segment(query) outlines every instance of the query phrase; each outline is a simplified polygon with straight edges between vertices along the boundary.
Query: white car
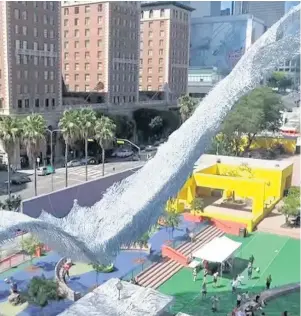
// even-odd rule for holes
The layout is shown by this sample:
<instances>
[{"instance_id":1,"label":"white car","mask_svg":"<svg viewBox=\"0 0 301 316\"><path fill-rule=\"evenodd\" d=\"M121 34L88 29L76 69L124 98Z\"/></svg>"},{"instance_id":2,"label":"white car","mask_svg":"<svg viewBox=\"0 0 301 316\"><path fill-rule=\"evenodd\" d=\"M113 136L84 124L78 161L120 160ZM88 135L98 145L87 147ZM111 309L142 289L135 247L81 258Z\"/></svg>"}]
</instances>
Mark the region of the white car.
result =
<instances>
[{"instance_id":1,"label":"white car","mask_svg":"<svg viewBox=\"0 0 301 316\"><path fill-rule=\"evenodd\" d=\"M80 166L81 165L81 161L79 160L72 160L67 163L67 167L73 167Z\"/></svg>"},{"instance_id":2,"label":"white car","mask_svg":"<svg viewBox=\"0 0 301 316\"><path fill-rule=\"evenodd\" d=\"M120 150L116 153L116 157L123 158L129 157L133 155L133 151L126 149L122 149Z\"/></svg>"}]
</instances>

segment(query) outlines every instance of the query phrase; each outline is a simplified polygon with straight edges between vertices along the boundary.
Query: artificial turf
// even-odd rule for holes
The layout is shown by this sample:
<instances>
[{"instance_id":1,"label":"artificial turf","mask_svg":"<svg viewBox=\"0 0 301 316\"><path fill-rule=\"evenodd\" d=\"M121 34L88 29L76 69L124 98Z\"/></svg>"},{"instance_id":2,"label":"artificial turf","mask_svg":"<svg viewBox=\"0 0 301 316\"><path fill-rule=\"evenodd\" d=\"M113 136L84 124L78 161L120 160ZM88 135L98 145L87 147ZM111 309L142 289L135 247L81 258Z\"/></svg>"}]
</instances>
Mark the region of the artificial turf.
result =
<instances>
[{"instance_id":1,"label":"artificial turf","mask_svg":"<svg viewBox=\"0 0 301 316\"><path fill-rule=\"evenodd\" d=\"M171 295L175 297L175 302L171 308L171 312L183 312L194 316L225 315L232 311L236 301L236 295L231 293L231 281L233 276L239 273L244 276L243 284L239 289L240 292L258 293L264 289L267 276L271 273L272 279L272 283L271 288L300 281L300 240L269 234L259 233L255 233L244 239L238 237L228 236L233 239L241 241L242 245L236 254L235 267L233 275L225 275L219 279L218 287L214 288L211 282L211 277L207 278L207 289L208 293L206 299L202 299L200 292L203 277L202 272L199 273L197 281L193 283L192 273L191 269L187 268L182 269L162 285L160 286L159 291L165 294ZM251 255L255 256L254 266L261 268L259 273L254 272L252 280L247 280L247 266L248 260ZM211 300L209 298L216 294L219 300L218 312L211 312ZM289 308L300 308L300 301L295 299L294 304L290 304ZM274 306L278 300L274 300L269 306ZM296 294L293 298L299 297ZM278 313L282 311L278 309Z\"/></svg>"}]
</instances>

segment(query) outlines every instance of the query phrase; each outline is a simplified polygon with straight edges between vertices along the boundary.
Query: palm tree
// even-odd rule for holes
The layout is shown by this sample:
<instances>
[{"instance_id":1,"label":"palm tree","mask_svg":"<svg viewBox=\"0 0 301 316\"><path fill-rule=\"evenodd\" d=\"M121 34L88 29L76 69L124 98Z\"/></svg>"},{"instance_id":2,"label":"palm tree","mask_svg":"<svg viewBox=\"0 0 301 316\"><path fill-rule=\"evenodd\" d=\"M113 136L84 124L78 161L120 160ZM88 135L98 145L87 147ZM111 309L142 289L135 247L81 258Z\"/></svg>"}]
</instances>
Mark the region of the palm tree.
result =
<instances>
[{"instance_id":1,"label":"palm tree","mask_svg":"<svg viewBox=\"0 0 301 316\"><path fill-rule=\"evenodd\" d=\"M190 95L185 95L181 97L180 97L178 101L178 102L180 109L180 113L182 121L183 124L193 113L198 103L198 101L197 101L189 96Z\"/></svg>"},{"instance_id":2,"label":"palm tree","mask_svg":"<svg viewBox=\"0 0 301 316\"><path fill-rule=\"evenodd\" d=\"M204 212L204 206L205 208L204 199L200 197L196 197L192 200L191 204L191 208L193 211L197 211Z\"/></svg>"},{"instance_id":3,"label":"palm tree","mask_svg":"<svg viewBox=\"0 0 301 316\"><path fill-rule=\"evenodd\" d=\"M68 159L68 147L75 143L74 142L80 138L80 133L79 120L78 111L76 110L65 110L59 122L59 127L62 133L65 143L65 185L67 188L68 184L68 165L67 167Z\"/></svg>"},{"instance_id":4,"label":"palm tree","mask_svg":"<svg viewBox=\"0 0 301 316\"><path fill-rule=\"evenodd\" d=\"M173 209L168 211L165 213L165 222L167 226L167 227L171 227L172 231L172 235L173 237L173 233L176 227L178 227L180 223L180 215L175 211L177 210Z\"/></svg>"},{"instance_id":5,"label":"palm tree","mask_svg":"<svg viewBox=\"0 0 301 316\"><path fill-rule=\"evenodd\" d=\"M85 170L86 182L88 179L88 139L93 137L95 132L94 128L97 118L95 112L91 109L84 108L84 109L79 110L78 114L80 130L80 135L83 140L84 140L85 144Z\"/></svg>"},{"instance_id":6,"label":"palm tree","mask_svg":"<svg viewBox=\"0 0 301 316\"><path fill-rule=\"evenodd\" d=\"M16 143L20 136L20 127L19 120L15 118L13 118L9 116L6 116L1 118L0 125L0 139L2 142L3 148L7 155L8 185L8 192L9 200L11 199L11 195L10 184L11 184L10 175L11 157L13 156L14 150Z\"/></svg>"},{"instance_id":7,"label":"palm tree","mask_svg":"<svg viewBox=\"0 0 301 316\"><path fill-rule=\"evenodd\" d=\"M104 177L104 171L105 153L105 149L108 144L109 143L113 141L115 137L116 125L109 117L103 116L101 118L96 121L95 130L95 138L98 142L102 150L102 174Z\"/></svg>"},{"instance_id":8,"label":"palm tree","mask_svg":"<svg viewBox=\"0 0 301 316\"><path fill-rule=\"evenodd\" d=\"M26 148L27 154L30 160L32 161L34 169L34 177L35 197L37 194L37 172L36 163L41 151L41 146L46 140L45 136L46 128L46 122L43 116L39 114L31 114L25 118L22 122L22 136L23 142Z\"/></svg>"}]
</instances>

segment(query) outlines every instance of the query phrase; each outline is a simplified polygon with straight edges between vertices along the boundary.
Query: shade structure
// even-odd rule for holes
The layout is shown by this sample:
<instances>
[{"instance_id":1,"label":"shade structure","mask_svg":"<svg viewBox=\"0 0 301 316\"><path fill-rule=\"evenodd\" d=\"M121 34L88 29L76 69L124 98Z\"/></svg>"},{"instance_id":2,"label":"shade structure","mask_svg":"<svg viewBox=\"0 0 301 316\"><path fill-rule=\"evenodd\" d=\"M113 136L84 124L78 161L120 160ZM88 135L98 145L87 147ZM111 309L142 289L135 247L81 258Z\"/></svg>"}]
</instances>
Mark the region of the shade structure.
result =
<instances>
[{"instance_id":1,"label":"shade structure","mask_svg":"<svg viewBox=\"0 0 301 316\"><path fill-rule=\"evenodd\" d=\"M228 258L230 258L241 245L241 243L239 242L234 241L229 238L225 237L227 236L223 236L221 237L217 237L201 248L195 252L193 253L193 257L196 258L210 262L219 263L225 262Z\"/></svg>"},{"instance_id":2,"label":"shade structure","mask_svg":"<svg viewBox=\"0 0 301 316\"><path fill-rule=\"evenodd\" d=\"M120 297L117 284L120 283L120 280L116 278L112 278L76 302L59 316L100 316L151 316L161 315L164 311L173 301L173 297L161 293L151 288L146 288L123 281L121 282Z\"/></svg>"}]
</instances>

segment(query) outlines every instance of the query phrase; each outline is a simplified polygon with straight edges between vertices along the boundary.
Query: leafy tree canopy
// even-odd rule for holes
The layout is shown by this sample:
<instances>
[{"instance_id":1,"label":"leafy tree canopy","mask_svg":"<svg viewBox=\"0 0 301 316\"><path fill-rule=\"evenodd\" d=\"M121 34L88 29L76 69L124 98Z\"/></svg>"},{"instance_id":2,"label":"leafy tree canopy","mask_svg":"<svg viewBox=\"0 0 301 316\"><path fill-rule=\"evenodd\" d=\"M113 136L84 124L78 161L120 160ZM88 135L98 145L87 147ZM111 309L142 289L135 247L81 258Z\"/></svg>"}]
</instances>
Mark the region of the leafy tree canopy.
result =
<instances>
[{"instance_id":1,"label":"leafy tree canopy","mask_svg":"<svg viewBox=\"0 0 301 316\"><path fill-rule=\"evenodd\" d=\"M183 95L185 96L180 97L178 101L179 106L180 110L180 114L182 119L182 122L186 121L194 112L198 104L198 101L188 95Z\"/></svg>"},{"instance_id":2,"label":"leafy tree canopy","mask_svg":"<svg viewBox=\"0 0 301 316\"><path fill-rule=\"evenodd\" d=\"M283 105L280 96L274 92L271 88L265 87L261 87L255 89L251 92L240 99L234 107L232 111L226 117L221 129L222 137L222 141L228 144L227 148L232 150L232 154L239 155L243 152L248 151L256 135L263 131L277 131L281 125L281 112L283 109ZM243 145L242 135L247 136L247 144Z\"/></svg>"},{"instance_id":3,"label":"leafy tree canopy","mask_svg":"<svg viewBox=\"0 0 301 316\"><path fill-rule=\"evenodd\" d=\"M280 212L285 215L286 219L286 222L288 222L289 217L294 216L296 216L300 214L300 187L291 187L288 192L287 196L283 198L283 204L280 208Z\"/></svg>"},{"instance_id":4,"label":"leafy tree canopy","mask_svg":"<svg viewBox=\"0 0 301 316\"><path fill-rule=\"evenodd\" d=\"M192 210L201 211L203 211L205 206L203 198L197 197L192 200L191 205Z\"/></svg>"}]
</instances>

